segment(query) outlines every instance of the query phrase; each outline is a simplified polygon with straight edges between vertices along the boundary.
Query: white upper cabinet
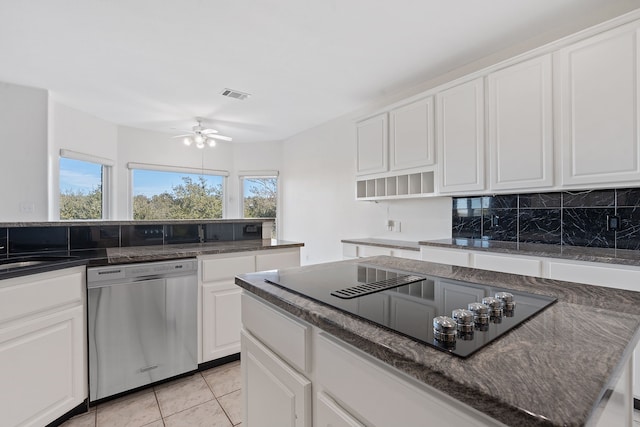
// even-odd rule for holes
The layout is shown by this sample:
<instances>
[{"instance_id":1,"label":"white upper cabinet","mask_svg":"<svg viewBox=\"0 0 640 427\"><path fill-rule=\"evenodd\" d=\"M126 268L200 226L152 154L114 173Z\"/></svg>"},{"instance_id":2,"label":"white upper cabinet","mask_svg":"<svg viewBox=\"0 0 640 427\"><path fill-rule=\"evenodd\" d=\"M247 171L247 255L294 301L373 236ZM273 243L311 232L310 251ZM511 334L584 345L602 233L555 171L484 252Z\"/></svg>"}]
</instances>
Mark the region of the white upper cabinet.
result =
<instances>
[{"instance_id":1,"label":"white upper cabinet","mask_svg":"<svg viewBox=\"0 0 640 427\"><path fill-rule=\"evenodd\" d=\"M552 67L551 54L523 62L488 75L488 121L490 189L501 190L548 187L553 185L553 116Z\"/></svg>"},{"instance_id":2,"label":"white upper cabinet","mask_svg":"<svg viewBox=\"0 0 640 427\"><path fill-rule=\"evenodd\" d=\"M389 112L390 128L390 167L392 171L432 165L435 163L435 157L433 97L429 97L392 110Z\"/></svg>"},{"instance_id":3,"label":"white upper cabinet","mask_svg":"<svg viewBox=\"0 0 640 427\"><path fill-rule=\"evenodd\" d=\"M638 133L638 40L637 23L606 32L564 48L558 52L560 87L562 170L562 185L577 185L633 181L640 179L640 143Z\"/></svg>"},{"instance_id":4,"label":"white upper cabinet","mask_svg":"<svg viewBox=\"0 0 640 427\"><path fill-rule=\"evenodd\" d=\"M437 94L437 154L439 170L439 184L440 194L479 190L484 190L484 91L483 78L476 79L444 91Z\"/></svg>"},{"instance_id":5,"label":"white upper cabinet","mask_svg":"<svg viewBox=\"0 0 640 427\"><path fill-rule=\"evenodd\" d=\"M388 125L387 112L360 122L356 124L357 175L368 174L386 172L388 167Z\"/></svg>"}]
</instances>

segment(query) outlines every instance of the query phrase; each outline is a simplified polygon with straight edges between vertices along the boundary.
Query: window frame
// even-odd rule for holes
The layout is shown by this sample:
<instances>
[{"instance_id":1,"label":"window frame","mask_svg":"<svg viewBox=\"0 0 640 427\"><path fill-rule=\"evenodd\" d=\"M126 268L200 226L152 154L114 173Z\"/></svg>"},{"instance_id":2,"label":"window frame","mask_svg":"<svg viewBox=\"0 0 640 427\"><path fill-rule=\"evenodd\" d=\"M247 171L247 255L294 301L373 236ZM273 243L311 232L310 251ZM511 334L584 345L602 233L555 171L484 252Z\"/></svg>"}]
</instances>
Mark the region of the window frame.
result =
<instances>
[{"instance_id":1,"label":"window frame","mask_svg":"<svg viewBox=\"0 0 640 427\"><path fill-rule=\"evenodd\" d=\"M100 165L102 170L101 176L102 204L102 216L98 220L107 220L111 218L112 214L111 210L113 205L113 186L112 182L113 178L113 168L116 164L113 160L89 154L67 149L60 149L58 160L58 188L56 192L57 204L57 217L60 220L60 159L63 158ZM76 221L80 219L65 219L64 221Z\"/></svg>"},{"instance_id":2,"label":"window frame","mask_svg":"<svg viewBox=\"0 0 640 427\"><path fill-rule=\"evenodd\" d=\"M221 219L227 218L227 210L226 206L228 179L230 173L226 170L222 170L203 168L185 167L165 165L134 162L127 162L128 176L127 214L129 219L133 220L134 215L133 208L134 189L133 186L133 176L134 170L144 170L151 171L202 175L222 176L222 215Z\"/></svg>"},{"instance_id":3,"label":"window frame","mask_svg":"<svg viewBox=\"0 0 640 427\"><path fill-rule=\"evenodd\" d=\"M281 213L281 185L280 174L278 170L262 170L258 171L238 171L239 189L238 205L239 213L239 218L246 219L244 211L244 201L245 197L244 190L244 179L261 178L276 178L276 216L274 220L276 231L275 239L280 238L281 232L281 223L280 219Z\"/></svg>"}]
</instances>

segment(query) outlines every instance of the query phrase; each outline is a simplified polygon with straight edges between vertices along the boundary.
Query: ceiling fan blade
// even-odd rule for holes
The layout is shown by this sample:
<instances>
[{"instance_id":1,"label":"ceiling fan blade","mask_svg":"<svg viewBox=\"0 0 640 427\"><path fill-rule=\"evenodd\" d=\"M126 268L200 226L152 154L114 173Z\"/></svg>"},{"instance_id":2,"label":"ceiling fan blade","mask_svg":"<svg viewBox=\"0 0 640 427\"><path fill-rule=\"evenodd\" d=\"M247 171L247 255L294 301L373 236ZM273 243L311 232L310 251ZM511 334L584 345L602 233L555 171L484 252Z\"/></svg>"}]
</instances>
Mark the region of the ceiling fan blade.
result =
<instances>
[{"instance_id":1,"label":"ceiling fan blade","mask_svg":"<svg viewBox=\"0 0 640 427\"><path fill-rule=\"evenodd\" d=\"M192 136L194 134L184 134L182 135L177 135L171 137L173 138L188 137Z\"/></svg>"},{"instance_id":2,"label":"ceiling fan blade","mask_svg":"<svg viewBox=\"0 0 640 427\"><path fill-rule=\"evenodd\" d=\"M230 137L225 136L221 135L210 135L210 134L205 136L207 136L207 138L222 140L225 141L232 141L232 138Z\"/></svg>"},{"instance_id":3,"label":"ceiling fan blade","mask_svg":"<svg viewBox=\"0 0 640 427\"><path fill-rule=\"evenodd\" d=\"M218 133L218 131L214 129L203 129L201 133L206 135L209 134L213 133L216 134Z\"/></svg>"}]
</instances>

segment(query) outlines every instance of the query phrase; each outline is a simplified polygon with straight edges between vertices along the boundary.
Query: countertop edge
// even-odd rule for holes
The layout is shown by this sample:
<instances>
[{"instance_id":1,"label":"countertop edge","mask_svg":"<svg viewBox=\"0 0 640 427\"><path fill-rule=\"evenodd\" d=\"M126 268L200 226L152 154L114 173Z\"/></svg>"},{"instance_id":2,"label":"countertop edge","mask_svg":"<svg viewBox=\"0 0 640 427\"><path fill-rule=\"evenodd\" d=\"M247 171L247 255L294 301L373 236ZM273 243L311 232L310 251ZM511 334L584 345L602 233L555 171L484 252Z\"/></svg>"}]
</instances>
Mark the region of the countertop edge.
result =
<instances>
[{"instance_id":1,"label":"countertop edge","mask_svg":"<svg viewBox=\"0 0 640 427\"><path fill-rule=\"evenodd\" d=\"M420 252L420 247L419 243L413 242L388 239L366 238L361 238L357 239L342 239L340 243L343 243L381 247L385 247L397 249L416 251Z\"/></svg>"}]
</instances>

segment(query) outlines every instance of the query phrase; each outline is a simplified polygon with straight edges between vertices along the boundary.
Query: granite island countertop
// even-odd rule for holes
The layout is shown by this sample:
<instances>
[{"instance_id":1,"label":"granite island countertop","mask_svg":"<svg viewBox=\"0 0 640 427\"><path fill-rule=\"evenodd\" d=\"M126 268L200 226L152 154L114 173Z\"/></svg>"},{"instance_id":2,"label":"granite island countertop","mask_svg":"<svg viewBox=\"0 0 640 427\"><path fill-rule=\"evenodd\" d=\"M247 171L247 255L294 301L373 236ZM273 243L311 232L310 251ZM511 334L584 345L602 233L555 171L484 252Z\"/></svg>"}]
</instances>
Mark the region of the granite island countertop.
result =
<instances>
[{"instance_id":1,"label":"granite island countertop","mask_svg":"<svg viewBox=\"0 0 640 427\"><path fill-rule=\"evenodd\" d=\"M528 256L555 258L582 261L636 266L640 266L640 251L620 249L545 244L535 243L523 243L491 240L456 238L443 239L419 241L418 245L456 249L462 249Z\"/></svg>"},{"instance_id":2,"label":"granite island countertop","mask_svg":"<svg viewBox=\"0 0 640 427\"><path fill-rule=\"evenodd\" d=\"M478 283L556 297L557 302L521 325L466 359L456 357L264 281L270 273L266 272L243 275L236 278L236 283L248 291L309 323L314 325L426 384L510 426L583 426L602 406L639 340L640 314L640 293L580 284L382 256L340 262L345 263L365 263L387 268ZM310 271L326 268L327 264L299 268Z\"/></svg>"}]
</instances>

